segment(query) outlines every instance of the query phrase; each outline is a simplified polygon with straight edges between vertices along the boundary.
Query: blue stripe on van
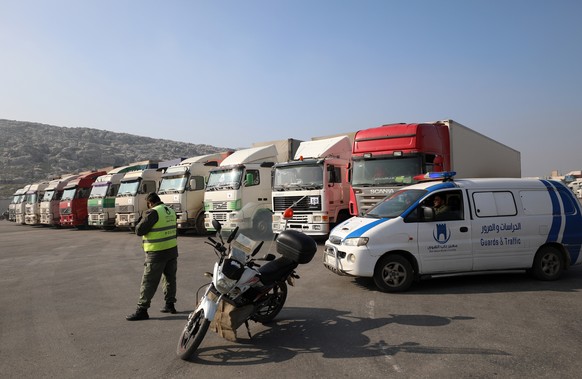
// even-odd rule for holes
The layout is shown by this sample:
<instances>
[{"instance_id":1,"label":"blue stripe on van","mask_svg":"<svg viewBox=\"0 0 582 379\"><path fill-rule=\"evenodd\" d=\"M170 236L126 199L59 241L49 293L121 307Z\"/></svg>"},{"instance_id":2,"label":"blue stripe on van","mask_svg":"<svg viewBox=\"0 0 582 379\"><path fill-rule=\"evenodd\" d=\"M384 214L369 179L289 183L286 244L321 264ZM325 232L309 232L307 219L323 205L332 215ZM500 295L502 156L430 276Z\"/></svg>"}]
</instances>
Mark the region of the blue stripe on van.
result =
<instances>
[{"instance_id":1,"label":"blue stripe on van","mask_svg":"<svg viewBox=\"0 0 582 379\"><path fill-rule=\"evenodd\" d=\"M541 180L548 190L548 193L550 197L552 206L552 224L546 242L557 242L561 243L561 241L558 241L559 232L561 225L561 211L559 202L555 191L551 183L545 180Z\"/></svg>"},{"instance_id":2,"label":"blue stripe on van","mask_svg":"<svg viewBox=\"0 0 582 379\"><path fill-rule=\"evenodd\" d=\"M559 242L568 250L572 265L576 263L579 257L582 246L582 213L580 205L578 201L573 195L569 189L560 182L550 182L543 180L542 181L547 188L552 202L553 212L553 218L551 230L546 242ZM558 199L558 194L563 204L569 204L575 207L576 212L573 214L566 214L561 208ZM558 240L563 214L565 218L565 223L561 241Z\"/></svg>"},{"instance_id":3,"label":"blue stripe on van","mask_svg":"<svg viewBox=\"0 0 582 379\"><path fill-rule=\"evenodd\" d=\"M362 236L364 233L378 225L387 221L391 219L386 218L382 218L368 224L349 233L344 239L352 238L356 238Z\"/></svg>"},{"instance_id":4,"label":"blue stripe on van","mask_svg":"<svg viewBox=\"0 0 582 379\"><path fill-rule=\"evenodd\" d=\"M559 194L563 203L568 203L574 206L576 212L573 214L566 214L566 222L562 241L570 253L572 265L579 259L582 246L582 214L580 204L571 191L563 183L555 182Z\"/></svg>"}]
</instances>

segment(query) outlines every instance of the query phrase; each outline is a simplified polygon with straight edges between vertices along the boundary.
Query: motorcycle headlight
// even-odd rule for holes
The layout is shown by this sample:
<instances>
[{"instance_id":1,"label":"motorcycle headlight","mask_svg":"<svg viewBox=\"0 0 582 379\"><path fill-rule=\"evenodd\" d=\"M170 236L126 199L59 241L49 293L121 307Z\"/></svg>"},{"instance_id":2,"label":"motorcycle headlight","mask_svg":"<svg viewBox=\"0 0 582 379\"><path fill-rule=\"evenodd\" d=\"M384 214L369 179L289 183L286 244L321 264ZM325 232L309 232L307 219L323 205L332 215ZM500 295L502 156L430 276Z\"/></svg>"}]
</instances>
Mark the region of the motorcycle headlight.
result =
<instances>
[{"instance_id":1,"label":"motorcycle headlight","mask_svg":"<svg viewBox=\"0 0 582 379\"><path fill-rule=\"evenodd\" d=\"M217 280L215 286L219 292L224 293L228 293L235 285L237 281L235 280L229 279L224 276L223 276Z\"/></svg>"},{"instance_id":2,"label":"motorcycle headlight","mask_svg":"<svg viewBox=\"0 0 582 379\"><path fill-rule=\"evenodd\" d=\"M369 238L367 237L359 237L355 238L350 238L346 239L343 241L343 245L348 246L364 246L368 244Z\"/></svg>"}]
</instances>

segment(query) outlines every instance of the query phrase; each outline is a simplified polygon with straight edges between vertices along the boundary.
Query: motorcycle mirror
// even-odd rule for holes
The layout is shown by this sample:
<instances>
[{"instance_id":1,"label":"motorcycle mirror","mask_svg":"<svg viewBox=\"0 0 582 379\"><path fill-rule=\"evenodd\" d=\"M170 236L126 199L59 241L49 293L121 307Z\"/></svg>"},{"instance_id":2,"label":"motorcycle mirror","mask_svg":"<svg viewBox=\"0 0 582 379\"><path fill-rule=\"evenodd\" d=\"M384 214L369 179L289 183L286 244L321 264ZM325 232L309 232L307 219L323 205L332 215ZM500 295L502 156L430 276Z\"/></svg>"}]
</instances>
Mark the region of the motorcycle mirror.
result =
<instances>
[{"instance_id":1,"label":"motorcycle mirror","mask_svg":"<svg viewBox=\"0 0 582 379\"><path fill-rule=\"evenodd\" d=\"M255 256L258 253L262 246L264 242L265 241L261 241L256 247L251 254L251 256Z\"/></svg>"},{"instance_id":2,"label":"motorcycle mirror","mask_svg":"<svg viewBox=\"0 0 582 379\"><path fill-rule=\"evenodd\" d=\"M292 208L287 208L283 213L283 218L285 219L289 219L293 218L293 212Z\"/></svg>"},{"instance_id":3,"label":"motorcycle mirror","mask_svg":"<svg viewBox=\"0 0 582 379\"><path fill-rule=\"evenodd\" d=\"M227 241L227 243L231 243L232 241L235 237L239 229L238 225L231 233L228 238Z\"/></svg>"},{"instance_id":4,"label":"motorcycle mirror","mask_svg":"<svg viewBox=\"0 0 582 379\"><path fill-rule=\"evenodd\" d=\"M213 218L212 220L212 224L214 228L219 234L221 230L221 225L219 221Z\"/></svg>"}]
</instances>

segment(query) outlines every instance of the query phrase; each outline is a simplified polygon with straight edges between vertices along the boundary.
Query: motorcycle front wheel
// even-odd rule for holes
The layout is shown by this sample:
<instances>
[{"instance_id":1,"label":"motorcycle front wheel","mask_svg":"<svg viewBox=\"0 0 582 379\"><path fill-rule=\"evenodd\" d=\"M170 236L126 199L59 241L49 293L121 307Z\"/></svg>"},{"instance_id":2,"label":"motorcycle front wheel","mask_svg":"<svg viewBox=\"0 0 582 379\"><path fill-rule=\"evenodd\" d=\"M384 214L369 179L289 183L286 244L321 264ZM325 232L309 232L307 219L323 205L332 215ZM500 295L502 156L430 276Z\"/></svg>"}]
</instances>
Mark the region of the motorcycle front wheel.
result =
<instances>
[{"instance_id":1,"label":"motorcycle front wheel","mask_svg":"<svg viewBox=\"0 0 582 379\"><path fill-rule=\"evenodd\" d=\"M177 348L177 353L178 357L184 360L188 360L191 357L202 341L210 325L210 321L204 317L204 312L202 309L189 315L187 323L180 336Z\"/></svg>"},{"instance_id":2,"label":"motorcycle front wheel","mask_svg":"<svg viewBox=\"0 0 582 379\"><path fill-rule=\"evenodd\" d=\"M274 286L270 289L268 293L261 298L260 303L251 318L251 320L264 324L268 323L274 319L282 309L286 300L288 289L285 280L280 282L276 282Z\"/></svg>"}]
</instances>

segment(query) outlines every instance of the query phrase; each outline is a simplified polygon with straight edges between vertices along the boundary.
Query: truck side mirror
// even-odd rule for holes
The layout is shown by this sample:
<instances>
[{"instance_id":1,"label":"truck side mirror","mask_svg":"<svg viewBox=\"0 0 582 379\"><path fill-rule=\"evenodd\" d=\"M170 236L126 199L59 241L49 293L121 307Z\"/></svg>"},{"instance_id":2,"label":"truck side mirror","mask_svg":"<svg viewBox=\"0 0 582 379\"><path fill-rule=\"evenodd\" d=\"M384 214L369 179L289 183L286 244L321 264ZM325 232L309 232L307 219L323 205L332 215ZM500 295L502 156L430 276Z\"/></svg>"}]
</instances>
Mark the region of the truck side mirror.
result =
<instances>
[{"instance_id":1,"label":"truck side mirror","mask_svg":"<svg viewBox=\"0 0 582 379\"><path fill-rule=\"evenodd\" d=\"M245 186L252 186L254 181L253 179L253 175L249 173L247 174L246 175L245 182Z\"/></svg>"}]
</instances>

